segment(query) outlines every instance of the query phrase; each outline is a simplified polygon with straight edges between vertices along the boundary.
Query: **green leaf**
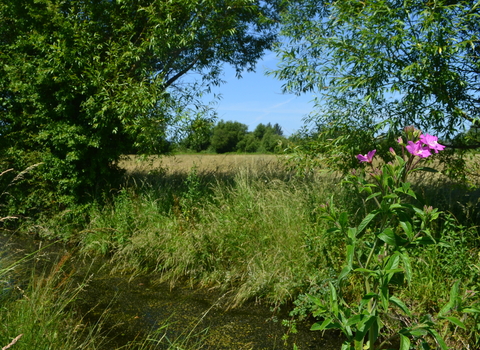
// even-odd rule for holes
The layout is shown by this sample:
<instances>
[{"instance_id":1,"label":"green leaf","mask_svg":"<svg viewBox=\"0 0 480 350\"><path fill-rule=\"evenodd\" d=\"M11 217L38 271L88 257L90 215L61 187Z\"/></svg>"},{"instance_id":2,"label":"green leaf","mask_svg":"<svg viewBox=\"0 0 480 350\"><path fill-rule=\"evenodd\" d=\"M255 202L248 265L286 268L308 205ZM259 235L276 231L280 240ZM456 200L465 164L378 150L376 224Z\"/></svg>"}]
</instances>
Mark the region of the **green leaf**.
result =
<instances>
[{"instance_id":1,"label":"green leaf","mask_svg":"<svg viewBox=\"0 0 480 350\"><path fill-rule=\"evenodd\" d=\"M349 274L352 269L350 266L345 266L340 273L338 277L338 281L340 282Z\"/></svg>"},{"instance_id":2,"label":"green leaf","mask_svg":"<svg viewBox=\"0 0 480 350\"><path fill-rule=\"evenodd\" d=\"M391 228L387 228L379 234L377 236L379 239L388 244L393 246L397 246L396 236Z\"/></svg>"},{"instance_id":3,"label":"green leaf","mask_svg":"<svg viewBox=\"0 0 480 350\"><path fill-rule=\"evenodd\" d=\"M352 245L347 245L347 266L351 269L353 265L354 256L355 252L355 247Z\"/></svg>"},{"instance_id":4,"label":"green leaf","mask_svg":"<svg viewBox=\"0 0 480 350\"><path fill-rule=\"evenodd\" d=\"M448 350L448 348L442 337L432 328L428 328L427 331L433 336L437 343L441 348L443 350Z\"/></svg>"},{"instance_id":5,"label":"green leaf","mask_svg":"<svg viewBox=\"0 0 480 350\"><path fill-rule=\"evenodd\" d=\"M442 317L447 313L454 307L455 307L459 296L459 287L460 281L457 281L452 287L450 291L450 298L448 303L444 306L442 308L438 314L439 317Z\"/></svg>"},{"instance_id":6,"label":"green leaf","mask_svg":"<svg viewBox=\"0 0 480 350\"><path fill-rule=\"evenodd\" d=\"M452 323L456 325L461 328L466 330L466 328L463 322L461 322L458 318L451 316L446 316L442 318L449 320Z\"/></svg>"},{"instance_id":7,"label":"green leaf","mask_svg":"<svg viewBox=\"0 0 480 350\"><path fill-rule=\"evenodd\" d=\"M338 305L337 294L334 285L330 282L329 281L330 297L330 308L332 313L336 316L338 316Z\"/></svg>"},{"instance_id":8,"label":"green leaf","mask_svg":"<svg viewBox=\"0 0 480 350\"><path fill-rule=\"evenodd\" d=\"M427 330L423 328L417 328L409 331L408 333L415 337L420 337L424 336L428 334Z\"/></svg>"},{"instance_id":9,"label":"green leaf","mask_svg":"<svg viewBox=\"0 0 480 350\"><path fill-rule=\"evenodd\" d=\"M408 253L405 251L400 254L400 257L402 261L404 269L405 269L405 275L408 283L410 284L412 279L412 270Z\"/></svg>"},{"instance_id":10,"label":"green leaf","mask_svg":"<svg viewBox=\"0 0 480 350\"><path fill-rule=\"evenodd\" d=\"M461 312L468 313L480 313L480 309L478 308L471 307L468 307L461 309Z\"/></svg>"},{"instance_id":11,"label":"green leaf","mask_svg":"<svg viewBox=\"0 0 480 350\"><path fill-rule=\"evenodd\" d=\"M387 270L393 269L397 269L399 265L400 257L400 253L396 252L395 253L388 257L386 261L385 268Z\"/></svg>"},{"instance_id":12,"label":"green leaf","mask_svg":"<svg viewBox=\"0 0 480 350\"><path fill-rule=\"evenodd\" d=\"M361 233L367 226L376 216L378 213L378 211L373 211L364 218L360 224L357 229L357 238Z\"/></svg>"},{"instance_id":13,"label":"green leaf","mask_svg":"<svg viewBox=\"0 0 480 350\"><path fill-rule=\"evenodd\" d=\"M407 306L398 298L394 296L391 296L389 300L403 311L407 316L411 316L411 313Z\"/></svg>"},{"instance_id":14,"label":"green leaf","mask_svg":"<svg viewBox=\"0 0 480 350\"><path fill-rule=\"evenodd\" d=\"M365 316L366 315L358 314L351 317L347 320L346 325L349 326L355 325L361 321Z\"/></svg>"},{"instance_id":15,"label":"green leaf","mask_svg":"<svg viewBox=\"0 0 480 350\"><path fill-rule=\"evenodd\" d=\"M376 192L368 196L365 200L366 201L368 201L373 198L377 197L381 195L381 192Z\"/></svg>"},{"instance_id":16,"label":"green leaf","mask_svg":"<svg viewBox=\"0 0 480 350\"><path fill-rule=\"evenodd\" d=\"M372 293L365 294L362 298L360 302L360 306L364 307L369 301L369 300L373 298L378 299L378 294L376 293L370 292Z\"/></svg>"},{"instance_id":17,"label":"green leaf","mask_svg":"<svg viewBox=\"0 0 480 350\"><path fill-rule=\"evenodd\" d=\"M348 223L348 213L346 212L342 212L339 216L338 222L342 229L345 229L347 227Z\"/></svg>"},{"instance_id":18,"label":"green leaf","mask_svg":"<svg viewBox=\"0 0 480 350\"><path fill-rule=\"evenodd\" d=\"M312 325L310 329L312 331L320 330L321 331L325 330L327 327L334 323L332 319L333 318L326 318L322 323L318 323L318 322Z\"/></svg>"},{"instance_id":19,"label":"green leaf","mask_svg":"<svg viewBox=\"0 0 480 350\"><path fill-rule=\"evenodd\" d=\"M404 231L410 241L413 239L414 235L412 224L408 221L406 222L402 221L401 220L400 225Z\"/></svg>"},{"instance_id":20,"label":"green leaf","mask_svg":"<svg viewBox=\"0 0 480 350\"><path fill-rule=\"evenodd\" d=\"M400 334L400 346L399 350L409 350L410 348L410 339L404 335L402 334Z\"/></svg>"},{"instance_id":21,"label":"green leaf","mask_svg":"<svg viewBox=\"0 0 480 350\"><path fill-rule=\"evenodd\" d=\"M357 230L356 228L349 228L347 233L349 240L350 238L351 244L353 244L355 243L355 241Z\"/></svg>"}]
</instances>

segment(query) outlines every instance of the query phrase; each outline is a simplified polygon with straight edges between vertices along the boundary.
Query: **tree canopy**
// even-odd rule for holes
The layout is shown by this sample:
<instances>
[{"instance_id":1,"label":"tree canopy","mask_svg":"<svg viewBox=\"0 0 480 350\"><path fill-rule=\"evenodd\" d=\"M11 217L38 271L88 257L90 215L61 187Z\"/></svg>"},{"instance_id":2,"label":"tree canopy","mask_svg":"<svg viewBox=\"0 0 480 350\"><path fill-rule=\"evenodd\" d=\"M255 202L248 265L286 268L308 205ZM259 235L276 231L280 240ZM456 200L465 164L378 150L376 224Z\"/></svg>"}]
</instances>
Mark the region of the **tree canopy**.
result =
<instances>
[{"instance_id":1,"label":"tree canopy","mask_svg":"<svg viewBox=\"0 0 480 350\"><path fill-rule=\"evenodd\" d=\"M380 132L395 131L404 126L412 124L425 131L438 134L445 140L451 138L460 130L466 129L480 117L480 60L479 23L480 7L478 1L463 1L441 0L429 1L411 0L405 1L389 0L341 1L308 0L288 2L288 10L283 13L282 39L276 50L281 57L280 67L271 73L285 82L284 90L298 94L314 91L318 97L316 104L317 108L311 119L318 127L334 132L325 139L340 141L330 145L348 144L348 153L364 153L373 147Z\"/></svg>"},{"instance_id":2,"label":"tree canopy","mask_svg":"<svg viewBox=\"0 0 480 350\"><path fill-rule=\"evenodd\" d=\"M235 67L239 76L243 70L253 70L256 62L275 40L275 1L226 0L28 0L0 0L0 145L4 162L19 169L38 162L43 162L36 175L48 193L56 193L61 196L50 201L68 202L88 192L118 173L115 165L121 155L132 150L162 152L167 128L174 123L176 118L185 114L189 104L198 103L197 96L212 84L219 84L222 64L226 63ZM187 73L195 73L199 78L194 84L192 78L184 79Z\"/></svg>"},{"instance_id":3,"label":"tree canopy","mask_svg":"<svg viewBox=\"0 0 480 350\"><path fill-rule=\"evenodd\" d=\"M211 145L212 149L218 153L234 152L237 151L237 144L247 135L248 126L239 122L233 121L226 121L220 120L217 124L213 129L213 133L211 139Z\"/></svg>"}]
</instances>

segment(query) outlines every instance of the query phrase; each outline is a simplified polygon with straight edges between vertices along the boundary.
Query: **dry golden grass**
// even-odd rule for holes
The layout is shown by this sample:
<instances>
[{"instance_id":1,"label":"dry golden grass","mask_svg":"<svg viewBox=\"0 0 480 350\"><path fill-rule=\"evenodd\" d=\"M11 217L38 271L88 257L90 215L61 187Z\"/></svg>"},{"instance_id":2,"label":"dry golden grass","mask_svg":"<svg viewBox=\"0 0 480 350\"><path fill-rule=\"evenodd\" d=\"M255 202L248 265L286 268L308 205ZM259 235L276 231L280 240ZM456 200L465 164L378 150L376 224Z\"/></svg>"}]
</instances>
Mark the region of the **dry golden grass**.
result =
<instances>
[{"instance_id":1,"label":"dry golden grass","mask_svg":"<svg viewBox=\"0 0 480 350\"><path fill-rule=\"evenodd\" d=\"M271 169L282 169L286 156L247 154L230 154L226 155L220 154L180 154L182 155L164 156L152 156L145 161L135 156L128 156L119 163L120 167L127 170L128 173L147 173L151 171L160 170L170 173L188 173L194 166L199 173L213 173L222 174L235 172L242 168L245 169L263 171Z\"/></svg>"}]
</instances>

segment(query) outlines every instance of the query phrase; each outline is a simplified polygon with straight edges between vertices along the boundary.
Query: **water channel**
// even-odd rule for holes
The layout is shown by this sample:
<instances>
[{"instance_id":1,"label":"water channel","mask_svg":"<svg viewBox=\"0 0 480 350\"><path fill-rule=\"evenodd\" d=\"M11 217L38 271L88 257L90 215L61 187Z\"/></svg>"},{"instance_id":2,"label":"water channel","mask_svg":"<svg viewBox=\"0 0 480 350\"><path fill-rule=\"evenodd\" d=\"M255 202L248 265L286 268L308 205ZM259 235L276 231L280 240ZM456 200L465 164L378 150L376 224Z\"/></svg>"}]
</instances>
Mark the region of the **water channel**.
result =
<instances>
[{"instance_id":1,"label":"water channel","mask_svg":"<svg viewBox=\"0 0 480 350\"><path fill-rule=\"evenodd\" d=\"M309 331L310 323L298 324L298 334L290 334L286 342L282 338L288 329L281 324L282 319L289 319L287 306L274 313L269 306L253 301L229 310L225 302L229 298L218 291L201 288L186 282L179 282L172 288L168 283L158 283L159 275L149 274L134 277L122 274L113 274L108 260L72 254L69 259L71 267L75 269L73 277L81 281L88 280L87 287L75 304L85 320L95 323L99 318L103 318L109 340L107 349L116 349L134 339L142 338L147 332L163 327L162 331L170 339L189 338L193 341L199 341L198 349L239 350L257 350L292 349L295 343L299 350L327 349L339 349L341 342L337 334L325 334ZM44 242L37 241L0 233L0 269L7 252L14 252L16 258L38 249ZM35 268L39 270L53 263L68 252L73 252L72 247L62 244L57 244L44 250L35 257ZM21 269L17 269L15 283L25 283L26 276L31 276L31 264L25 263ZM169 344L162 344L157 349L167 349ZM195 345L189 345L189 349L195 349Z\"/></svg>"}]
</instances>

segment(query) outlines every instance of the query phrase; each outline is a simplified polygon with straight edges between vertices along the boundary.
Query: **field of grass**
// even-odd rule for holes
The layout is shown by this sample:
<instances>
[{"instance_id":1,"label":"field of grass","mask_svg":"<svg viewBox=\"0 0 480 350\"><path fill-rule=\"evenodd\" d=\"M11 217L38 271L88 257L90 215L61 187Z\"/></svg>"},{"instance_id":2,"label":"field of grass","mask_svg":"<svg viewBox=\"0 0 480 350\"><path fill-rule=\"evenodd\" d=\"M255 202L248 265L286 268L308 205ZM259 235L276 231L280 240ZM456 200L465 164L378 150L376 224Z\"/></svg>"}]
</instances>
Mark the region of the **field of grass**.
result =
<instances>
[{"instance_id":1,"label":"field of grass","mask_svg":"<svg viewBox=\"0 0 480 350\"><path fill-rule=\"evenodd\" d=\"M130 173L147 173L160 169L170 174L177 173L181 173L188 174L192 168L196 167L198 172L205 173L214 173L218 175L227 174L233 174L242 168L248 168L256 170L268 168L274 168L281 169L283 166L283 161L286 156L247 154L180 154L172 156L152 157L146 159L140 159L134 156L127 156L118 164L121 168L125 169Z\"/></svg>"},{"instance_id":2,"label":"field of grass","mask_svg":"<svg viewBox=\"0 0 480 350\"><path fill-rule=\"evenodd\" d=\"M46 238L62 238L76 243L85 254L101 254L111 257L112 266L117 273L136 274L154 271L161 273L161 280L172 284L188 282L191 286L217 289L227 294L227 307L235 307L250 299L268 303L274 308L291 308L293 320L284 321L294 328L295 319L308 319L315 310L309 295L322 299L327 298L328 283L336 280L346 256L346 242L323 217L320 208L330 201L338 209L349 213L349 225L358 225L369 208L362 197L341 182L341 176L329 173L312 173L301 178L285 167L284 158L261 155L178 155L173 157L153 158L142 162L133 157L126 158L119 165L127 170L125 183L105 205L93 205L84 219L73 223L68 214L38 223L29 229ZM453 183L437 177L433 182L424 178L415 187L421 204L432 205L443 211L435 226L435 236L442 244L412 248L412 282L395 291L413 312L409 318L394 312L384 321L387 334L401 323L405 325L428 315L436 315L449 300L452 284L460 282L461 300L464 305L473 305L479 302L478 289L480 266L478 197L476 193L463 191ZM480 345L478 315L459 315L467 328L455 327L443 319L436 319L438 331L452 348L476 348ZM352 302L360 297L361 284L352 278L346 292Z\"/></svg>"}]
</instances>

